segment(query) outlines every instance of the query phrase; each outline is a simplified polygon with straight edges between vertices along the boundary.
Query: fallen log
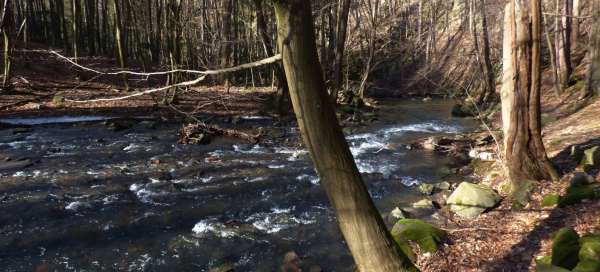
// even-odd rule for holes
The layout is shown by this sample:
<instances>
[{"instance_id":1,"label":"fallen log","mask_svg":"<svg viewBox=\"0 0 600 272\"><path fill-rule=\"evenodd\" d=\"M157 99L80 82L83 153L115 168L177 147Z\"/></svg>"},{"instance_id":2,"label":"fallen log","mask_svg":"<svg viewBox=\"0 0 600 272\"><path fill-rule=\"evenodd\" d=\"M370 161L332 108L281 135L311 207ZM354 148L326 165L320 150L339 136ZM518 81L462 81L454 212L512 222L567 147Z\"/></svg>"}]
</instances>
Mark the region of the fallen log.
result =
<instances>
[{"instance_id":1,"label":"fallen log","mask_svg":"<svg viewBox=\"0 0 600 272\"><path fill-rule=\"evenodd\" d=\"M246 140L252 143L256 143L260 139L260 135L254 135L243 132L238 130L232 129L227 129L221 128L215 125L211 125L198 121L197 123L193 123L182 126L184 127L180 130L178 144L208 144L210 141L210 137L215 135L220 136L227 136L239 138Z\"/></svg>"}]
</instances>

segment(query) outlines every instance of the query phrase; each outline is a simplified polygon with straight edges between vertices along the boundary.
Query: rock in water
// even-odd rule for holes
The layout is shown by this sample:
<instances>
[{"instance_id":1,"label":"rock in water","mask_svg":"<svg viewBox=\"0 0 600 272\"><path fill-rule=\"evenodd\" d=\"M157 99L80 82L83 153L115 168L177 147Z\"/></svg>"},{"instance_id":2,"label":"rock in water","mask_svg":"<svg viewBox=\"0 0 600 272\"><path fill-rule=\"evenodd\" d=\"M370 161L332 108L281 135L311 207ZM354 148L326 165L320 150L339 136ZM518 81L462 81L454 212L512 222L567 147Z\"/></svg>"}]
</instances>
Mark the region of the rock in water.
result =
<instances>
[{"instance_id":1,"label":"rock in water","mask_svg":"<svg viewBox=\"0 0 600 272\"><path fill-rule=\"evenodd\" d=\"M475 115L473 111L470 107L463 104L455 104L453 107L452 112L452 116L455 117L471 117L475 116Z\"/></svg>"},{"instance_id":2,"label":"rock in water","mask_svg":"<svg viewBox=\"0 0 600 272\"><path fill-rule=\"evenodd\" d=\"M432 194L435 188L433 184L429 184L425 183L419 186L418 189L421 193L428 196Z\"/></svg>"},{"instance_id":3,"label":"rock in water","mask_svg":"<svg viewBox=\"0 0 600 272\"><path fill-rule=\"evenodd\" d=\"M463 182L457 188L450 196L447 201L447 204L450 205L452 211L462 217L469 219L475 219L486 210L497 205L501 199L501 198L494 190L487 186L473 183Z\"/></svg>"},{"instance_id":4,"label":"rock in water","mask_svg":"<svg viewBox=\"0 0 600 272\"><path fill-rule=\"evenodd\" d=\"M215 267L210 269L209 272L235 272L234 265L230 263L226 263L221 265L217 267Z\"/></svg>"},{"instance_id":5,"label":"rock in water","mask_svg":"<svg viewBox=\"0 0 600 272\"><path fill-rule=\"evenodd\" d=\"M0 160L0 171L13 170L17 169L21 169L32 165L33 164L31 160L21 160L19 161L7 161L1 162Z\"/></svg>"},{"instance_id":6,"label":"rock in water","mask_svg":"<svg viewBox=\"0 0 600 272\"><path fill-rule=\"evenodd\" d=\"M435 205L432 200L427 199L423 199L419 201L414 203L413 203L412 207L414 208L421 209L435 209Z\"/></svg>"}]
</instances>

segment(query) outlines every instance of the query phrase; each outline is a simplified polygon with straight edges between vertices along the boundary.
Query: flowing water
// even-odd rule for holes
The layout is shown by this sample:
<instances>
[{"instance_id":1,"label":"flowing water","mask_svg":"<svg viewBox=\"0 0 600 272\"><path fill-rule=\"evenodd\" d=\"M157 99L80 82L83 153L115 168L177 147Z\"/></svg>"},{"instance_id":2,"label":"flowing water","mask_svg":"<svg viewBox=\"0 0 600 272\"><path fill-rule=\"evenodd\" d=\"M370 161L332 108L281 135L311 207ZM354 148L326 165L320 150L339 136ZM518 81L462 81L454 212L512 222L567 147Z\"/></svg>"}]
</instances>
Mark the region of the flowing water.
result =
<instances>
[{"instance_id":1,"label":"flowing water","mask_svg":"<svg viewBox=\"0 0 600 272\"><path fill-rule=\"evenodd\" d=\"M205 271L226 263L234 265L237 271L278 271L285 253L293 250L303 257L303 265L318 264L326 271L352 271L353 262L337 226L335 217L306 151L293 145L264 143L252 145L221 139L208 146L186 146L176 144L178 124L152 124L146 121L122 131L111 130L100 121L110 118L97 116L81 118L66 117L54 119L5 119L0 122L35 125L32 130L15 134L8 130L0 131L0 155L33 159L33 165L19 170L0 172L0 266L3 271L106 271ZM388 212L397 204L418 199L414 186L424 182L435 182L447 174L448 158L421 150L410 150L406 145L416 139L433 135L458 133L473 129L474 125L468 121L450 118L451 101L418 102L413 100L383 104L379 120L362 132L347 135L351 150L373 198L382 213ZM243 123L260 125L274 123L267 118L247 116L241 119ZM299 138L296 128L282 127L286 137Z\"/></svg>"}]
</instances>

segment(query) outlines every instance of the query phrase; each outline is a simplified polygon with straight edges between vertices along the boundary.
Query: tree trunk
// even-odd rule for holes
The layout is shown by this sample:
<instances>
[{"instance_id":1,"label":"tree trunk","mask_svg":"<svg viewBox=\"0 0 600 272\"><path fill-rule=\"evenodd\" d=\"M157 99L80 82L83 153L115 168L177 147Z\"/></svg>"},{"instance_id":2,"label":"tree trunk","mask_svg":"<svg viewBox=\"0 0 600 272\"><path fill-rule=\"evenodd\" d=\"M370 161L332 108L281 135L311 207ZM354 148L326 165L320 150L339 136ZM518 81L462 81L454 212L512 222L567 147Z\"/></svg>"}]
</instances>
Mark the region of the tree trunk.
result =
<instances>
[{"instance_id":1,"label":"tree trunk","mask_svg":"<svg viewBox=\"0 0 600 272\"><path fill-rule=\"evenodd\" d=\"M540 0L512 0L507 6L505 18L504 43L502 101L505 156L513 196L519 205L527 201L523 192L527 191L530 181L543 179L558 180L559 175L547 157L541 136L540 99L541 79L541 49L540 45L541 33L541 5Z\"/></svg>"},{"instance_id":2,"label":"tree trunk","mask_svg":"<svg viewBox=\"0 0 600 272\"><path fill-rule=\"evenodd\" d=\"M3 50L3 65L4 71L2 87L6 87L10 84L11 72L11 62L12 40L12 35L14 27L11 0L5 0L3 6L2 17L0 21L0 28L2 32L4 45Z\"/></svg>"},{"instance_id":3,"label":"tree trunk","mask_svg":"<svg viewBox=\"0 0 600 272\"><path fill-rule=\"evenodd\" d=\"M80 38L78 26L79 9L77 8L78 4L78 0L73 0L71 1L72 21L72 28L73 34L72 47L74 59L76 63L79 56L79 40Z\"/></svg>"},{"instance_id":4,"label":"tree trunk","mask_svg":"<svg viewBox=\"0 0 600 272\"><path fill-rule=\"evenodd\" d=\"M581 4L582 0L573 0L573 12L572 27L572 31L571 44L573 49L577 49L580 37L580 29L581 19L577 18L581 16Z\"/></svg>"},{"instance_id":5,"label":"tree trunk","mask_svg":"<svg viewBox=\"0 0 600 272\"><path fill-rule=\"evenodd\" d=\"M572 7L571 2L573 0L557 0L556 11L557 15L556 19L557 21L556 25L558 26L556 35L557 43L556 41L557 51L557 64L560 84L563 88L568 86L569 80L572 72L571 59L571 24ZM563 16L558 16L559 13Z\"/></svg>"},{"instance_id":6,"label":"tree trunk","mask_svg":"<svg viewBox=\"0 0 600 272\"><path fill-rule=\"evenodd\" d=\"M232 52L231 28L232 22L232 14L234 2L233 0L225 0L223 3L223 22L221 31L222 37L222 45L220 55L220 66L224 68L231 66ZM222 80L227 87L229 86L230 82L230 75L223 75Z\"/></svg>"},{"instance_id":7,"label":"tree trunk","mask_svg":"<svg viewBox=\"0 0 600 272\"><path fill-rule=\"evenodd\" d=\"M119 0L113 0L114 7L115 27L115 37L117 58L120 66L123 69L125 69L127 65L127 59L125 45L126 44L123 40L122 27L122 14L120 2ZM128 83L128 79L126 75L122 75L125 91L129 89Z\"/></svg>"},{"instance_id":8,"label":"tree trunk","mask_svg":"<svg viewBox=\"0 0 600 272\"><path fill-rule=\"evenodd\" d=\"M600 94L600 0L593 0L593 10L592 14L593 18L593 22L591 24L592 28L591 32L589 50L590 62L588 68L587 74L585 91L583 96L587 97Z\"/></svg>"},{"instance_id":9,"label":"tree trunk","mask_svg":"<svg viewBox=\"0 0 600 272\"><path fill-rule=\"evenodd\" d=\"M548 24L547 16L545 15L544 14L543 18L545 29L545 35L550 59L551 67L553 78L553 83L555 91L556 96L559 98L562 93L563 89L559 81L558 71L556 59L555 55L556 51L552 43L549 30L550 28Z\"/></svg>"},{"instance_id":10,"label":"tree trunk","mask_svg":"<svg viewBox=\"0 0 600 272\"><path fill-rule=\"evenodd\" d=\"M273 64L273 67L275 76L278 82L278 90L275 96L274 103L280 113L288 113L289 108L286 101L289 101L289 89L287 84L287 80L283 69L279 63ZM265 53L268 57L275 55L275 51L271 43L271 39L267 31L267 24L265 19L265 15L263 11L263 0L253 0L255 5L256 10L257 22L257 27L258 33L262 41Z\"/></svg>"},{"instance_id":11,"label":"tree trunk","mask_svg":"<svg viewBox=\"0 0 600 272\"><path fill-rule=\"evenodd\" d=\"M337 100L338 94L342 87L343 74L342 70L347 32L347 27L349 12L350 4L350 0L338 0L336 27L335 49L334 54L333 84L331 92L331 100L335 103Z\"/></svg>"},{"instance_id":12,"label":"tree trunk","mask_svg":"<svg viewBox=\"0 0 600 272\"><path fill-rule=\"evenodd\" d=\"M493 103L497 101L496 90L496 81L493 67L491 59L491 52L489 35L488 28L486 6L485 0L480 0L480 6L482 14L482 28L483 50L483 69L485 80L485 94L482 98L481 104L486 104Z\"/></svg>"},{"instance_id":13,"label":"tree trunk","mask_svg":"<svg viewBox=\"0 0 600 272\"><path fill-rule=\"evenodd\" d=\"M360 271L380 272L416 270L405 255L401 252L388 231L373 202L356 166L336 117L331 101L326 92L322 73L318 59L310 1L302 0L274 0L278 29L278 41L282 51L283 61L294 109L305 144L310 153L331 203L336 212L341 230Z\"/></svg>"}]
</instances>

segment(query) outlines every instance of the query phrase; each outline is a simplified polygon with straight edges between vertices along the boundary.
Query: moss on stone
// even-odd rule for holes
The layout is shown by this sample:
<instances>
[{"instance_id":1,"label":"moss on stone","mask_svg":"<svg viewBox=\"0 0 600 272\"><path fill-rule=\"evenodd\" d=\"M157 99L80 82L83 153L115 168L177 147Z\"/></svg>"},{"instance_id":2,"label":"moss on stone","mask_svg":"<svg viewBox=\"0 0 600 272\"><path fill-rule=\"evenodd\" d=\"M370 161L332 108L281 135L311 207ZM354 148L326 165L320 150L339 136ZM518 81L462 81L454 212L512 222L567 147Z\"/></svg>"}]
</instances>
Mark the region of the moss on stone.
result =
<instances>
[{"instance_id":1,"label":"moss on stone","mask_svg":"<svg viewBox=\"0 0 600 272\"><path fill-rule=\"evenodd\" d=\"M575 272L599 272L600 270L600 262L596 261L586 260L578 263L576 267L571 271Z\"/></svg>"},{"instance_id":2,"label":"moss on stone","mask_svg":"<svg viewBox=\"0 0 600 272\"><path fill-rule=\"evenodd\" d=\"M578 264L579 260L579 250L580 252L579 236L575 230L571 228L564 228L559 230L555 237L553 241L552 252L552 265L562 267L568 269L572 269Z\"/></svg>"},{"instance_id":3,"label":"moss on stone","mask_svg":"<svg viewBox=\"0 0 600 272\"><path fill-rule=\"evenodd\" d=\"M568 188L565 196L561 198L560 206L565 206L570 205L577 204L586 199L594 199L598 198L599 194L596 187L592 185L575 185Z\"/></svg>"},{"instance_id":4,"label":"moss on stone","mask_svg":"<svg viewBox=\"0 0 600 272\"><path fill-rule=\"evenodd\" d=\"M554 206L559 204L560 200L560 196L559 196L555 194L550 194L543 197L542 206L545 207L549 207Z\"/></svg>"},{"instance_id":5,"label":"moss on stone","mask_svg":"<svg viewBox=\"0 0 600 272\"><path fill-rule=\"evenodd\" d=\"M586 260L600 262L600 235L584 235L580 240L581 248L579 252L579 260Z\"/></svg>"},{"instance_id":6,"label":"moss on stone","mask_svg":"<svg viewBox=\"0 0 600 272\"><path fill-rule=\"evenodd\" d=\"M411 247L406 247L409 241L415 242L423 251L432 253L437 251L439 245L446 236L446 232L432 225L417 219L402 219L395 224L392 230L392 235L403 251L408 249ZM412 255L405 252L408 256Z\"/></svg>"}]
</instances>

